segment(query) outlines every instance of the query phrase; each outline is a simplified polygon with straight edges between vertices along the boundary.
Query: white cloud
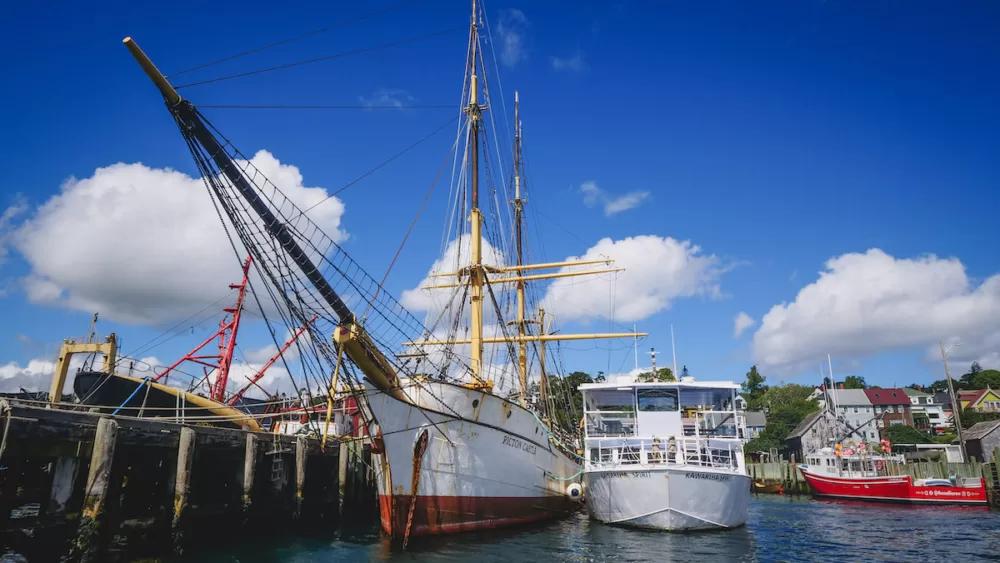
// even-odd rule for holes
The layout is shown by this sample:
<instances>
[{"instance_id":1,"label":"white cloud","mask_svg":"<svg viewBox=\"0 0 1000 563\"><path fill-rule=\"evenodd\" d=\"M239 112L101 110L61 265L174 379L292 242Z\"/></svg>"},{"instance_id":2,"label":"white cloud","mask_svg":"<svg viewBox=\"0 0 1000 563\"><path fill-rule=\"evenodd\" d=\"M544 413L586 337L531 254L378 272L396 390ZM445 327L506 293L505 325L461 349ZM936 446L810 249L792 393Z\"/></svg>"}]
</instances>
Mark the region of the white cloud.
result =
<instances>
[{"instance_id":1,"label":"white cloud","mask_svg":"<svg viewBox=\"0 0 1000 563\"><path fill-rule=\"evenodd\" d=\"M622 322L638 321L669 308L676 299L698 295L707 295L715 297L720 295L719 278L724 271L715 255L704 255L699 247L690 242L652 235L643 235L615 241L605 237L578 258L582 260L614 259L613 267L625 269L615 275L613 282L607 275L558 278L549 286L544 299L547 309L553 313L558 321L578 320L595 316L608 318L614 304L614 320ZM561 271L592 269L596 266L565 267Z\"/></svg>"},{"instance_id":2,"label":"white cloud","mask_svg":"<svg viewBox=\"0 0 1000 563\"><path fill-rule=\"evenodd\" d=\"M359 96L359 101L368 108L372 108L373 106L402 108L406 105L415 101L414 97L404 90L400 89L393 89L379 88L370 97Z\"/></svg>"},{"instance_id":3,"label":"white cloud","mask_svg":"<svg viewBox=\"0 0 1000 563\"><path fill-rule=\"evenodd\" d=\"M764 316L753 342L755 361L768 366L794 368L810 364L829 353L844 359L858 358L889 350L929 346L928 356L941 360L936 344L940 340L961 339L963 346L953 350L951 358L956 361L978 359L1000 361L1000 273L977 285L968 278L963 265L957 258L942 259L932 255L913 259L896 258L879 249L871 249L864 253L849 253L830 259L818 280L801 289L793 303L776 305Z\"/></svg>"},{"instance_id":4,"label":"white cloud","mask_svg":"<svg viewBox=\"0 0 1000 563\"><path fill-rule=\"evenodd\" d=\"M13 203L0 214L0 265L4 262L8 253L8 246L12 232L12 227L16 218L27 211L28 207L23 197L18 196Z\"/></svg>"},{"instance_id":5,"label":"white cloud","mask_svg":"<svg viewBox=\"0 0 1000 563\"><path fill-rule=\"evenodd\" d=\"M589 68L581 53L577 53L569 57L550 57L550 62L554 70L561 71L582 72Z\"/></svg>"},{"instance_id":6,"label":"white cloud","mask_svg":"<svg viewBox=\"0 0 1000 563\"><path fill-rule=\"evenodd\" d=\"M603 206L604 212L607 217L636 207L649 198L651 192L645 191L633 191L617 196L608 193L599 187L595 181L587 181L581 184L580 190L583 195L584 204L589 207L592 207L599 204Z\"/></svg>"},{"instance_id":7,"label":"white cloud","mask_svg":"<svg viewBox=\"0 0 1000 563\"><path fill-rule=\"evenodd\" d=\"M756 322L754 319L744 312L738 313L734 319L734 338L738 338L742 335L744 331L753 326Z\"/></svg>"},{"instance_id":8,"label":"white cloud","mask_svg":"<svg viewBox=\"0 0 1000 563\"><path fill-rule=\"evenodd\" d=\"M89 312L99 311L104 317L121 322L156 324L187 317L221 297L229 283L239 280L239 266L201 179L170 169L154 169L141 164L117 164L96 170L92 176L81 180L70 178L59 193L40 206L13 234L13 244L31 266L31 273L21 282L31 302ZM311 208L307 215L336 241L347 237L340 227L345 205L322 188L305 186L300 171L261 150L250 161L300 208Z\"/></svg>"},{"instance_id":9,"label":"white cloud","mask_svg":"<svg viewBox=\"0 0 1000 563\"><path fill-rule=\"evenodd\" d=\"M403 291L400 301L403 306L413 312L426 312L431 323L447 307L457 307L463 293L452 288L421 289L425 286L457 282L456 276L437 277L432 274L455 272L471 263L470 235L464 234L458 239L453 240L448 244L442 257L434 262L427 276L414 288ZM483 240L482 260L485 265L500 267L506 263L501 252ZM484 306L485 315L489 315L490 311Z\"/></svg>"},{"instance_id":10,"label":"white cloud","mask_svg":"<svg viewBox=\"0 0 1000 563\"><path fill-rule=\"evenodd\" d=\"M523 11L516 9L509 9L500 11L496 27L496 35L499 40L499 54L502 64L508 67L513 67L527 58L526 35L527 30L530 25Z\"/></svg>"},{"instance_id":11,"label":"white cloud","mask_svg":"<svg viewBox=\"0 0 1000 563\"><path fill-rule=\"evenodd\" d=\"M54 362L50 360L38 359L32 359L23 367L17 362L10 362L5 365L0 365L0 392L17 392L23 389L30 391L48 391L55 368Z\"/></svg>"}]
</instances>

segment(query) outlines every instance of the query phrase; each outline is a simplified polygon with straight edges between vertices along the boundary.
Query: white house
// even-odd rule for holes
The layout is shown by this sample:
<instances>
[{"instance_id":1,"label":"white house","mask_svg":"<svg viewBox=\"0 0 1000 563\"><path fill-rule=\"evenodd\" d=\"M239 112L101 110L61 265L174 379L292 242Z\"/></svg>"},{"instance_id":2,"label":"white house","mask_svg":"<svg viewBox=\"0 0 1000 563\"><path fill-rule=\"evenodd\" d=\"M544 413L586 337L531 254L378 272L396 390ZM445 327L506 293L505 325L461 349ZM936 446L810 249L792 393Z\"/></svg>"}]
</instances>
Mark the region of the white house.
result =
<instances>
[{"instance_id":1,"label":"white house","mask_svg":"<svg viewBox=\"0 0 1000 563\"><path fill-rule=\"evenodd\" d=\"M846 440L852 439L857 440L879 440L879 435L875 420L876 414L872 404L864 390L860 389L833 389L826 392L818 389L814 393L821 407L826 408L826 400L831 397L836 416L842 420L854 431L852 435L844 438Z\"/></svg>"},{"instance_id":2,"label":"white house","mask_svg":"<svg viewBox=\"0 0 1000 563\"><path fill-rule=\"evenodd\" d=\"M946 415L944 405L936 402L933 395L910 388L904 388L903 390L909 398L912 404L911 409L913 416L915 426L919 429L924 430L933 429L936 433L941 432L951 427L950 417ZM924 414L927 418L928 422L927 426L918 422L918 414Z\"/></svg>"}]
</instances>

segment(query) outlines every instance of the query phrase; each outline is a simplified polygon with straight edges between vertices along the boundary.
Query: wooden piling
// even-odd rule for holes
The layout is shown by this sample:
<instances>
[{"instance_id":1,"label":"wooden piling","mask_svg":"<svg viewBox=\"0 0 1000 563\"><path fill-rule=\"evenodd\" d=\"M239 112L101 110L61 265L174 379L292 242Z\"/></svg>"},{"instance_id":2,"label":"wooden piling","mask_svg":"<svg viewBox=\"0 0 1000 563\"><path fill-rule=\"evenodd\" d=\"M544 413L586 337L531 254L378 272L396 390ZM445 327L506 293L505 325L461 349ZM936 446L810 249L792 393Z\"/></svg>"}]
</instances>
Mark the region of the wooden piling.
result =
<instances>
[{"instance_id":1,"label":"wooden piling","mask_svg":"<svg viewBox=\"0 0 1000 563\"><path fill-rule=\"evenodd\" d=\"M350 461L350 453L348 441L341 438L339 449L339 461L338 480L339 494L338 498L339 506L339 513L343 515L345 504L345 500L347 491L348 473L348 469Z\"/></svg>"},{"instance_id":2,"label":"wooden piling","mask_svg":"<svg viewBox=\"0 0 1000 563\"><path fill-rule=\"evenodd\" d=\"M55 516L65 513L69 501L76 485L77 475L79 464L79 458L64 456L56 458L53 470L53 477L49 495L48 514Z\"/></svg>"},{"instance_id":3,"label":"wooden piling","mask_svg":"<svg viewBox=\"0 0 1000 563\"><path fill-rule=\"evenodd\" d=\"M72 558L82 561L98 561L104 544L102 540L107 523L103 517L110 480L118 431L118 423L112 418L101 418L96 429L81 519L73 551L75 552Z\"/></svg>"},{"instance_id":4,"label":"wooden piling","mask_svg":"<svg viewBox=\"0 0 1000 563\"><path fill-rule=\"evenodd\" d=\"M306 472L306 462L307 444L305 436L299 436L296 440L295 460L296 480L296 497L294 518L301 517L304 494Z\"/></svg>"},{"instance_id":5,"label":"wooden piling","mask_svg":"<svg viewBox=\"0 0 1000 563\"><path fill-rule=\"evenodd\" d=\"M252 433L248 433L246 437L243 479L243 509L244 513L249 511L252 501L252 494L254 482L257 456L257 443L258 439L256 435Z\"/></svg>"},{"instance_id":6,"label":"wooden piling","mask_svg":"<svg viewBox=\"0 0 1000 563\"><path fill-rule=\"evenodd\" d=\"M184 518L188 503L188 496L190 488L191 472L194 460L195 432L192 428L185 427L181 429L179 439L174 494L174 501L172 525L172 537L175 554L184 554Z\"/></svg>"}]
</instances>

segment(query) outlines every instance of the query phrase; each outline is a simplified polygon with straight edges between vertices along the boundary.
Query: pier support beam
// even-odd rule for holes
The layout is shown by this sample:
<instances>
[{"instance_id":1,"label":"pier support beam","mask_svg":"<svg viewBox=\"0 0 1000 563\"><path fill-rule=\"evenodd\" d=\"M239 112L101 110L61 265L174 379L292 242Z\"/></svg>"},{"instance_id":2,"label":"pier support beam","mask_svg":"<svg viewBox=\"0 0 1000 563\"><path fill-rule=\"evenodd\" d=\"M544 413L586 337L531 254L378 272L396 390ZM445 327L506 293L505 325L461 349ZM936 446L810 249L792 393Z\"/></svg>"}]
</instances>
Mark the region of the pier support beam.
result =
<instances>
[{"instance_id":1,"label":"pier support beam","mask_svg":"<svg viewBox=\"0 0 1000 563\"><path fill-rule=\"evenodd\" d=\"M257 444L258 438L255 434L249 433L246 437L245 456L243 478L243 509L245 520L248 515L252 501L252 494L254 483L257 454Z\"/></svg>"},{"instance_id":2,"label":"pier support beam","mask_svg":"<svg viewBox=\"0 0 1000 563\"><path fill-rule=\"evenodd\" d=\"M54 464L52 484L49 498L48 515L60 515L65 513L67 505L76 485L77 475L79 464L79 459L74 457L60 456Z\"/></svg>"},{"instance_id":3,"label":"pier support beam","mask_svg":"<svg viewBox=\"0 0 1000 563\"><path fill-rule=\"evenodd\" d=\"M180 555L184 553L184 518L188 503L188 496L190 488L191 471L193 466L195 441L196 435L193 429L186 427L181 429L178 447L177 466L176 470L172 527L172 536L174 552Z\"/></svg>"},{"instance_id":4,"label":"pier support beam","mask_svg":"<svg viewBox=\"0 0 1000 563\"><path fill-rule=\"evenodd\" d=\"M295 460L296 482L295 517L297 518L301 516L304 493L306 473L306 457L308 446L305 436L299 436L296 440Z\"/></svg>"},{"instance_id":5,"label":"pier support beam","mask_svg":"<svg viewBox=\"0 0 1000 563\"><path fill-rule=\"evenodd\" d=\"M106 524L104 514L107 494L109 486L118 430L118 423L110 418L102 418L98 423L95 435L81 519L74 548L74 558L83 561L99 561L102 545L103 528Z\"/></svg>"},{"instance_id":6,"label":"pier support beam","mask_svg":"<svg viewBox=\"0 0 1000 563\"><path fill-rule=\"evenodd\" d=\"M338 472L338 481L339 493L338 497L339 509L339 513L342 515L344 511L347 488L349 460L350 456L348 441L342 438L339 445Z\"/></svg>"}]
</instances>

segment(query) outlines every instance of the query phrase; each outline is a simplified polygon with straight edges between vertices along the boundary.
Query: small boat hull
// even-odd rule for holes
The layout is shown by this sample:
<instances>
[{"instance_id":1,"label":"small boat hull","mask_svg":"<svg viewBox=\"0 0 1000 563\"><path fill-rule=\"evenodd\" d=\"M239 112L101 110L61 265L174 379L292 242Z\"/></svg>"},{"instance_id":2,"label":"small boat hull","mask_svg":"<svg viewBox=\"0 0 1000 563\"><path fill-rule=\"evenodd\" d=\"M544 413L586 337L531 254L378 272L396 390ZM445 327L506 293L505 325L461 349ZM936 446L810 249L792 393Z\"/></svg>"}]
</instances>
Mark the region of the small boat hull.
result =
<instances>
[{"instance_id":1,"label":"small boat hull","mask_svg":"<svg viewBox=\"0 0 1000 563\"><path fill-rule=\"evenodd\" d=\"M640 468L624 470L620 466L604 470L591 470L584 473L584 487L588 511L593 518L604 523L667 531L705 530L734 528L744 525L747 519L750 496L750 477L732 472L705 467Z\"/></svg>"},{"instance_id":2,"label":"small boat hull","mask_svg":"<svg viewBox=\"0 0 1000 563\"><path fill-rule=\"evenodd\" d=\"M760 482L753 482L753 491L759 494L780 494L783 492L783 488L780 483L774 484L767 484Z\"/></svg>"},{"instance_id":3,"label":"small boat hull","mask_svg":"<svg viewBox=\"0 0 1000 563\"><path fill-rule=\"evenodd\" d=\"M176 388L123 375L92 371L85 371L77 374L73 383L74 394L81 399L81 404L93 411L123 416L149 418L167 418L183 422L197 423L259 431L261 426L244 412L207 398Z\"/></svg>"},{"instance_id":4,"label":"small boat hull","mask_svg":"<svg viewBox=\"0 0 1000 563\"><path fill-rule=\"evenodd\" d=\"M807 465L800 465L799 469L816 496L867 501L920 504L953 505L988 505L988 500L984 479L964 480L972 481L974 485L915 484L909 475L850 478L818 474Z\"/></svg>"}]
</instances>

